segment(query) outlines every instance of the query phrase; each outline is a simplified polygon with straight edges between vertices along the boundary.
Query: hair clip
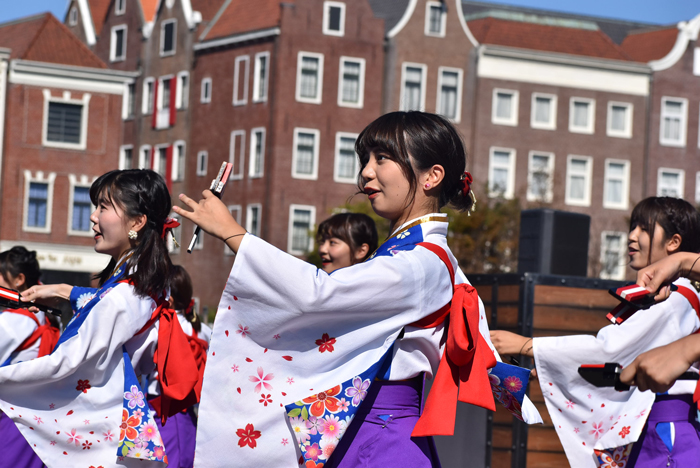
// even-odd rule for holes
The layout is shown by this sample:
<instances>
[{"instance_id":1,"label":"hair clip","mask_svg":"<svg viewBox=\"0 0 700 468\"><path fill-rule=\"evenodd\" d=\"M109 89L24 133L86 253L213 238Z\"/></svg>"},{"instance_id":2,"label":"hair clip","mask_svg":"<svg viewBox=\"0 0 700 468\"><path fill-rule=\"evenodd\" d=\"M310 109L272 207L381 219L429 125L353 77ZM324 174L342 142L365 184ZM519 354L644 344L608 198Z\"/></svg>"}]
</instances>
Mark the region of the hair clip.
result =
<instances>
[{"instance_id":1,"label":"hair clip","mask_svg":"<svg viewBox=\"0 0 700 468\"><path fill-rule=\"evenodd\" d=\"M465 171L460 177L462 184L461 192L464 197L469 196L473 202L467 213L469 217L474 210L475 212L476 198L472 189L471 191L471 185L473 182L473 177L469 172Z\"/></svg>"}]
</instances>

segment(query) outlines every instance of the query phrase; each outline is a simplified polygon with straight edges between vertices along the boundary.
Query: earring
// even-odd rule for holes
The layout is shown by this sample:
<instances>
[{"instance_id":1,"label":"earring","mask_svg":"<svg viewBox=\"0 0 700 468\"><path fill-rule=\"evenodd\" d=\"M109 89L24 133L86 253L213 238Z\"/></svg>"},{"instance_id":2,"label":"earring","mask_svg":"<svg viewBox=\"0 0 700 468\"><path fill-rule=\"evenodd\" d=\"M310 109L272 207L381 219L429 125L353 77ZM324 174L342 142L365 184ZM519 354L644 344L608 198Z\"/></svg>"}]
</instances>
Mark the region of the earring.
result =
<instances>
[{"instance_id":1,"label":"earring","mask_svg":"<svg viewBox=\"0 0 700 468\"><path fill-rule=\"evenodd\" d=\"M131 229L128 233L128 235L129 239L134 240L136 240L138 236L138 234L136 231L132 230Z\"/></svg>"},{"instance_id":2,"label":"earring","mask_svg":"<svg viewBox=\"0 0 700 468\"><path fill-rule=\"evenodd\" d=\"M431 185L428 183L426 183L425 186L426 189L429 189Z\"/></svg>"}]
</instances>

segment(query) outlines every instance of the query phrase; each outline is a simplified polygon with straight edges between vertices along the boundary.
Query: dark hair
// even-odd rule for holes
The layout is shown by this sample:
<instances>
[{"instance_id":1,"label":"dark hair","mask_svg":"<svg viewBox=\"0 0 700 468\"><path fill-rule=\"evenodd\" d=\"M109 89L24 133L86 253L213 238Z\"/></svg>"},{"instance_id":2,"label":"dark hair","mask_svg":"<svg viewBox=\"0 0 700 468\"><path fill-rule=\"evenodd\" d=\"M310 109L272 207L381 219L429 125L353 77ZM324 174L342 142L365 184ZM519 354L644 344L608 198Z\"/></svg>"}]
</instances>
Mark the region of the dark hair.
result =
<instances>
[{"instance_id":1,"label":"dark hair","mask_svg":"<svg viewBox=\"0 0 700 468\"><path fill-rule=\"evenodd\" d=\"M650 235L650 246L653 242L655 227L657 223L661 226L667 239L676 234L680 235L682 241L678 251L700 253L700 213L689 203L682 199L670 197L648 197L637 204L633 210L630 221L630 232L638 226ZM649 263L651 260L651 248L649 254Z\"/></svg>"},{"instance_id":2,"label":"dark hair","mask_svg":"<svg viewBox=\"0 0 700 468\"><path fill-rule=\"evenodd\" d=\"M189 307L193 297L193 287L191 278L187 271L180 265L173 265L171 268L171 296L173 300L173 308L176 310L184 310L185 316L191 323L194 329L198 334L201 330L201 323L195 309Z\"/></svg>"},{"instance_id":3,"label":"dark hair","mask_svg":"<svg viewBox=\"0 0 700 468\"><path fill-rule=\"evenodd\" d=\"M99 206L100 201L104 200L121 209L127 218L134 218L144 214L148 220L138 234L138 240L125 266L125 271L129 272L126 278L132 280L137 294L143 296L160 297L170 286L171 279L170 272L172 265L165 241L162 236L164 222L172 209L170 195L164 180L159 174L151 170L132 169L111 171L99 177L90 187L90 197L93 204ZM113 258L108 267L95 277L100 280L100 286L110 277L117 263Z\"/></svg>"},{"instance_id":4,"label":"dark hair","mask_svg":"<svg viewBox=\"0 0 700 468\"><path fill-rule=\"evenodd\" d=\"M357 138L355 148L360 160L360 173L358 177L358 185L360 192L364 191L365 181L361 174L369 159L370 151L375 150L386 152L401 168L411 187L407 204L412 202L416 190L416 171L426 171L434 165L441 165L445 171L438 200L438 209L448 204L460 211L468 210L473 204L471 197L462 193L462 178L466 165L466 151L463 140L452 124L446 119L438 115L416 111L388 113L378 118L367 126Z\"/></svg>"},{"instance_id":5,"label":"dark hair","mask_svg":"<svg viewBox=\"0 0 700 468\"><path fill-rule=\"evenodd\" d=\"M35 251L28 251L24 246L16 246L8 250L0 253L0 274L7 283L10 283L10 277L15 278L20 274L25 275L25 283L26 289L38 284L41 275L41 271L37 260Z\"/></svg>"},{"instance_id":6,"label":"dark hair","mask_svg":"<svg viewBox=\"0 0 700 468\"><path fill-rule=\"evenodd\" d=\"M359 262L366 260L376 249L378 244L378 236L375 223L368 215L357 213L338 213L328 218L319 224L317 234L317 240L320 243L332 237L338 238L347 244L353 254L352 259L354 263L354 253L364 244L368 244L369 248L367 254Z\"/></svg>"}]
</instances>

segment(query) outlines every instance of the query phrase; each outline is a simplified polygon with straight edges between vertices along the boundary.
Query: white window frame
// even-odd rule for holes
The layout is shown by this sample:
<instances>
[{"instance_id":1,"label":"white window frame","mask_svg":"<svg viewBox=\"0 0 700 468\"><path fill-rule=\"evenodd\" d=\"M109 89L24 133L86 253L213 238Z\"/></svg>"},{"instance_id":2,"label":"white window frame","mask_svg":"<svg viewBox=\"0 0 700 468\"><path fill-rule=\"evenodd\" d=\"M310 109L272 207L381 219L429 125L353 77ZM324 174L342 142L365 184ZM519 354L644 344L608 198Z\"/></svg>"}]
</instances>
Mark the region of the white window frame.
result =
<instances>
[{"instance_id":1,"label":"white window frame","mask_svg":"<svg viewBox=\"0 0 700 468\"><path fill-rule=\"evenodd\" d=\"M608 209L629 210L629 205L630 173L631 164L629 160L607 158L605 162L604 184L603 189L603 207ZM622 191L623 197L621 203L609 202L607 198L608 194L608 181L610 177L608 168L610 163L624 165L622 185Z\"/></svg>"},{"instance_id":2,"label":"white window frame","mask_svg":"<svg viewBox=\"0 0 700 468\"><path fill-rule=\"evenodd\" d=\"M208 151L204 150L198 152L197 157L196 176L206 176L207 172L208 164ZM204 164L201 163L203 159ZM203 165L203 170L201 169Z\"/></svg>"},{"instance_id":3,"label":"white window frame","mask_svg":"<svg viewBox=\"0 0 700 468\"><path fill-rule=\"evenodd\" d=\"M162 21L160 31L160 41L159 48L160 56L163 57L175 55L177 50L177 18ZM165 30L165 26L170 23L174 23L173 34L173 47L172 51L164 52Z\"/></svg>"},{"instance_id":4,"label":"white window frame","mask_svg":"<svg viewBox=\"0 0 700 468\"><path fill-rule=\"evenodd\" d=\"M695 47L694 52L693 73L696 76L700 76L700 47Z\"/></svg>"},{"instance_id":5,"label":"white window frame","mask_svg":"<svg viewBox=\"0 0 700 468\"><path fill-rule=\"evenodd\" d=\"M345 3L341 2L333 1L324 1L323 8L323 26L322 30L324 35L338 36L340 37L344 36L345 29L346 11L346 7ZM340 26L340 31L329 30L330 22L330 7L338 7L341 9Z\"/></svg>"},{"instance_id":6,"label":"white window frame","mask_svg":"<svg viewBox=\"0 0 700 468\"><path fill-rule=\"evenodd\" d=\"M161 174L160 161L160 150L165 148L166 152L166 163L167 161L167 154L168 148L173 145L166 143L164 144L154 145L153 149L153 153L151 156L152 170L162 175L165 180L166 176L165 172L167 168L163 168L163 174ZM173 151L174 154L174 148Z\"/></svg>"},{"instance_id":7,"label":"white window frame","mask_svg":"<svg viewBox=\"0 0 700 468\"><path fill-rule=\"evenodd\" d=\"M258 127L251 129L250 133L249 152L249 167L248 174L249 178L262 178L264 175L265 151L266 141L266 131L265 127ZM255 166L253 159L255 156L255 138L254 136L256 132L261 132L262 134L261 150L260 173L253 173Z\"/></svg>"},{"instance_id":8,"label":"white window frame","mask_svg":"<svg viewBox=\"0 0 700 468\"><path fill-rule=\"evenodd\" d=\"M243 56L239 56L235 58L234 68L233 91L233 98L232 102L234 106L238 106L247 104L248 100L249 70L250 72L250 58L247 54ZM243 90L243 96L239 99L237 95L241 82L241 65L244 61L244 67L242 80Z\"/></svg>"},{"instance_id":9,"label":"white window frame","mask_svg":"<svg viewBox=\"0 0 700 468\"><path fill-rule=\"evenodd\" d=\"M117 62L126 60L127 52L127 45L128 25L124 24L119 25L111 27L110 40L110 62ZM122 55L117 57L116 52L117 47L116 40L116 35L119 30L123 31L122 41L123 39L122 50Z\"/></svg>"},{"instance_id":10,"label":"white window frame","mask_svg":"<svg viewBox=\"0 0 700 468\"><path fill-rule=\"evenodd\" d=\"M492 107L491 120L493 124L512 126L518 126L519 102L519 90L514 90L499 88L494 88L492 94ZM502 118L497 116L497 97L499 93L512 95L512 115L508 118Z\"/></svg>"},{"instance_id":11,"label":"white window frame","mask_svg":"<svg viewBox=\"0 0 700 468\"><path fill-rule=\"evenodd\" d=\"M542 202L551 203L553 199L553 183L555 159L555 154L551 152L531 150L528 155L528 185L526 193L526 197L527 201L536 202ZM543 198L531 193L530 188L533 184L533 174L534 170L533 165L534 156L548 156L548 164L546 169L548 178L547 181L547 189Z\"/></svg>"},{"instance_id":12,"label":"white window frame","mask_svg":"<svg viewBox=\"0 0 700 468\"><path fill-rule=\"evenodd\" d=\"M131 114L130 113L129 105L131 98L131 86L134 86L134 94L135 92L135 85L132 81L132 83L126 83L123 85L122 104L122 120L127 120L135 115ZM135 108L133 113L135 114Z\"/></svg>"},{"instance_id":13,"label":"white window frame","mask_svg":"<svg viewBox=\"0 0 700 468\"><path fill-rule=\"evenodd\" d=\"M422 77L420 91L420 109L416 109L424 112L425 110L428 66L424 64L409 62L403 62L402 65L400 96L400 110L405 111L409 110L407 107L405 100L405 84L406 72L408 67L415 68L420 68Z\"/></svg>"},{"instance_id":14,"label":"white window frame","mask_svg":"<svg viewBox=\"0 0 700 468\"><path fill-rule=\"evenodd\" d=\"M228 205L228 209L234 219L240 226L242 222L242 205L238 204ZM232 250L224 242L224 254L228 256L233 256L237 254ZM234 211L238 213L234 216Z\"/></svg>"},{"instance_id":15,"label":"white window frame","mask_svg":"<svg viewBox=\"0 0 700 468\"><path fill-rule=\"evenodd\" d=\"M448 72L457 73L458 77L457 92L456 113L455 118L451 120L455 123L460 123L461 121L462 88L463 80L463 70L459 68L445 67L438 67L438 81L436 101L436 105L437 113L444 116L441 103L441 92L443 81L443 72Z\"/></svg>"},{"instance_id":16,"label":"white window frame","mask_svg":"<svg viewBox=\"0 0 700 468\"><path fill-rule=\"evenodd\" d=\"M634 107L632 103L613 101L608 101L607 114L606 134L611 137L626 138L632 138L633 112ZM612 128L612 112L613 106L622 107L626 107L625 126L625 130L621 131Z\"/></svg>"},{"instance_id":17,"label":"white window frame","mask_svg":"<svg viewBox=\"0 0 700 468\"><path fill-rule=\"evenodd\" d=\"M660 190L662 178L662 173L666 172L669 173L675 173L679 175L679 194L678 198L684 199L685 181L685 170L681 169L670 168L664 167L659 167L657 173L657 196L662 196Z\"/></svg>"},{"instance_id":18,"label":"white window frame","mask_svg":"<svg viewBox=\"0 0 700 468\"><path fill-rule=\"evenodd\" d=\"M663 96L661 100L660 117L660 126L659 141L662 146L682 147L686 146L688 107L688 99L668 96ZM670 140L664 138L664 121L665 115L664 110L666 101L675 101L681 103L681 111L680 140Z\"/></svg>"},{"instance_id":19,"label":"white window frame","mask_svg":"<svg viewBox=\"0 0 700 468\"><path fill-rule=\"evenodd\" d=\"M308 251L292 250L293 234L293 216L295 210L303 210L311 212L310 221L310 231L313 232L315 228L316 212L316 207L311 205L306 205L290 204L288 224L288 235L287 252L292 255L301 255L313 251L314 245L314 235L309 235L309 242Z\"/></svg>"},{"instance_id":20,"label":"white window frame","mask_svg":"<svg viewBox=\"0 0 700 468\"><path fill-rule=\"evenodd\" d=\"M339 63L338 101L337 105L341 107L356 108L363 108L364 102L365 77L366 61L364 58L341 56ZM344 66L345 62L358 62L360 65L359 86L358 88L359 98L357 103L347 102L342 100L343 81L344 71Z\"/></svg>"},{"instance_id":21,"label":"white window frame","mask_svg":"<svg viewBox=\"0 0 700 468\"><path fill-rule=\"evenodd\" d=\"M176 140L172 145L171 177L172 182L180 182L184 181L186 169L186 142L183 140ZM185 163L185 167L183 167L183 172L181 175L179 172L178 147L182 147L182 152Z\"/></svg>"},{"instance_id":22,"label":"white window frame","mask_svg":"<svg viewBox=\"0 0 700 468\"><path fill-rule=\"evenodd\" d=\"M251 234L257 237L261 237L261 233L262 231L261 227L262 221L262 204L258 203L252 203L247 205L246 210L246 231ZM251 213L254 208L257 208L258 212L258 233L254 232L251 225L252 218Z\"/></svg>"},{"instance_id":23,"label":"white window frame","mask_svg":"<svg viewBox=\"0 0 700 468\"><path fill-rule=\"evenodd\" d=\"M200 103L210 103L212 95L212 78L208 77L202 79L200 93ZM208 95L206 92L208 86Z\"/></svg>"},{"instance_id":24,"label":"white window frame","mask_svg":"<svg viewBox=\"0 0 700 468\"><path fill-rule=\"evenodd\" d=\"M173 91L172 81L175 81L177 86L176 75L169 74L158 78L157 96L155 106L154 112L157 112L156 121L156 129L163 129L171 127L170 122L170 117L171 113L170 108L170 101L168 104L167 112L163 112L164 108L164 81L170 81L170 90L171 96ZM176 93L175 100L177 102L177 95ZM177 93L177 88L175 91Z\"/></svg>"},{"instance_id":25,"label":"white window frame","mask_svg":"<svg viewBox=\"0 0 700 468\"><path fill-rule=\"evenodd\" d=\"M621 280L625 280L626 270L626 262L625 260L627 252L627 241L626 241L628 234L624 232L612 231L601 231L601 238L600 259L601 267L600 276L602 279ZM609 235L621 236L619 257L620 261L618 265L619 269L619 273L616 275L608 275L603 270L603 266L605 263L605 238Z\"/></svg>"},{"instance_id":26,"label":"white window frame","mask_svg":"<svg viewBox=\"0 0 700 468\"><path fill-rule=\"evenodd\" d=\"M295 127L293 133L293 143L292 166L292 178L308 180L317 180L318 176L318 167L320 147L320 130L308 128ZM299 133L309 133L314 135L314 140L315 144L313 149L312 174L301 174L296 172L296 168L298 156L298 137Z\"/></svg>"},{"instance_id":27,"label":"white window frame","mask_svg":"<svg viewBox=\"0 0 700 468\"><path fill-rule=\"evenodd\" d=\"M299 51L297 59L296 86L295 98L297 102L316 104L321 104L323 89L324 54L303 51ZM318 90L316 98L301 97L301 87L302 65L304 57L314 58L318 59L319 67L317 80Z\"/></svg>"},{"instance_id":28,"label":"white window frame","mask_svg":"<svg viewBox=\"0 0 700 468\"><path fill-rule=\"evenodd\" d=\"M696 172L696 178L695 197L695 202L696 204L700 204L700 171Z\"/></svg>"},{"instance_id":29,"label":"white window frame","mask_svg":"<svg viewBox=\"0 0 700 468\"><path fill-rule=\"evenodd\" d=\"M699 107L699 118L698 123L699 121L698 128L698 148L700 148L700 105ZM695 50L700 50L700 48L699 48Z\"/></svg>"},{"instance_id":30,"label":"white window frame","mask_svg":"<svg viewBox=\"0 0 700 468\"><path fill-rule=\"evenodd\" d=\"M255 59L253 83L253 97L252 101L255 103L267 101L269 86L270 62L270 52L266 51L255 54ZM263 79L265 83L265 91L264 95L260 93L260 86L261 86L259 74L260 74L260 58L265 57L266 61L265 75Z\"/></svg>"},{"instance_id":31,"label":"white window frame","mask_svg":"<svg viewBox=\"0 0 700 468\"><path fill-rule=\"evenodd\" d=\"M187 108L189 103L189 89L191 84L188 71L182 71L177 73L176 82L176 92L175 105L177 110L182 110ZM183 85L183 81L187 81L187 90L185 90Z\"/></svg>"},{"instance_id":32,"label":"white window frame","mask_svg":"<svg viewBox=\"0 0 700 468\"><path fill-rule=\"evenodd\" d=\"M23 213L22 230L26 232L45 233L51 233L54 186L56 173L52 172L46 177L43 171L39 171L33 176L30 170L24 170L24 194ZM48 184L47 191L46 227L31 227L27 225L28 219L29 197L29 188L31 182Z\"/></svg>"},{"instance_id":33,"label":"white window frame","mask_svg":"<svg viewBox=\"0 0 700 468\"><path fill-rule=\"evenodd\" d=\"M78 13L77 6L73 5L70 10L69 13L69 26L76 26L78 23Z\"/></svg>"},{"instance_id":34,"label":"white window frame","mask_svg":"<svg viewBox=\"0 0 700 468\"><path fill-rule=\"evenodd\" d=\"M43 89L44 102L43 111L42 134L42 146L68 149L85 150L87 145L87 132L89 112L89 105L91 98L91 93L83 93L82 99L72 99L70 91L64 91L62 97L52 96L50 89ZM80 143L53 142L47 140L48 126L48 115L50 102L64 103L78 105L82 105Z\"/></svg>"},{"instance_id":35,"label":"white window frame","mask_svg":"<svg viewBox=\"0 0 700 468\"><path fill-rule=\"evenodd\" d=\"M547 93L533 92L531 98L531 128L547 130L556 130L558 100L556 95ZM551 112L549 121L545 123L536 121L535 119L536 113L536 98L547 98L551 100Z\"/></svg>"},{"instance_id":36,"label":"white window frame","mask_svg":"<svg viewBox=\"0 0 700 468\"><path fill-rule=\"evenodd\" d=\"M229 180L241 180L244 176L245 157L246 139L246 134L245 130L235 130L230 133L229 154L229 162L233 164L233 165ZM235 148L236 137L240 137L240 143L238 148Z\"/></svg>"},{"instance_id":37,"label":"white window frame","mask_svg":"<svg viewBox=\"0 0 700 468\"><path fill-rule=\"evenodd\" d=\"M359 135L360 134L347 132L337 132L335 140L334 171L334 182L340 183L355 184L357 183L357 175L359 172L359 165L360 167L359 158L356 153L355 164L355 171L356 176L352 178L347 178L339 176L340 148L340 144L341 138L352 138L356 140Z\"/></svg>"},{"instance_id":38,"label":"white window frame","mask_svg":"<svg viewBox=\"0 0 700 468\"><path fill-rule=\"evenodd\" d=\"M447 12L443 3L438 1L427 1L426 4L425 16L424 35L432 37L445 37L446 31L446 22ZM441 8L441 20L440 31L436 33L430 31L430 10L432 6L437 6Z\"/></svg>"},{"instance_id":39,"label":"white window frame","mask_svg":"<svg viewBox=\"0 0 700 468\"><path fill-rule=\"evenodd\" d=\"M130 149L132 153L131 152L132 164L132 169L137 166L133 163L138 163L136 156L138 156L134 154L134 149L133 145L123 145L120 147L119 160L119 169L122 170L126 169L126 159L125 150Z\"/></svg>"},{"instance_id":40,"label":"white window frame","mask_svg":"<svg viewBox=\"0 0 700 468\"><path fill-rule=\"evenodd\" d=\"M593 158L589 156L575 155L568 155L567 159L565 193L565 204L571 206L591 206L591 191L593 167ZM569 197L570 187L571 163L573 159L587 160L584 186L584 196L582 200L573 199Z\"/></svg>"},{"instance_id":41,"label":"white window frame","mask_svg":"<svg viewBox=\"0 0 700 468\"><path fill-rule=\"evenodd\" d=\"M69 196L67 233L72 236L89 237L93 237L94 233L92 229L88 229L87 231L76 231L72 229L73 219L74 190L76 187L83 188L90 188L92 183L86 175L81 175L80 180L73 174L69 174ZM96 207L91 203L91 212L95 211ZM47 211L48 213L48 206Z\"/></svg>"},{"instance_id":42,"label":"white window frame","mask_svg":"<svg viewBox=\"0 0 700 468\"><path fill-rule=\"evenodd\" d=\"M153 112L149 112L149 108L154 99L153 93L148 92L149 86L149 83L152 87L154 93L155 91L155 78L151 77L146 77L143 82L142 93L142 115L151 115ZM152 110L155 111L155 109Z\"/></svg>"},{"instance_id":43,"label":"white window frame","mask_svg":"<svg viewBox=\"0 0 700 468\"><path fill-rule=\"evenodd\" d=\"M596 101L595 99L578 97L570 97L569 116L569 131L573 133L590 134L594 134L595 128L595 115ZM588 103L588 125L584 127L579 127L574 125L575 103Z\"/></svg>"},{"instance_id":44,"label":"white window frame","mask_svg":"<svg viewBox=\"0 0 700 468\"><path fill-rule=\"evenodd\" d=\"M115 15L122 15L125 13L126 7L126 0L115 0ZM120 4L121 2L121 8L119 8Z\"/></svg>"},{"instance_id":45,"label":"white window frame","mask_svg":"<svg viewBox=\"0 0 700 468\"><path fill-rule=\"evenodd\" d=\"M488 189L489 193L489 197L502 197L506 199L513 199L514 195L516 159L517 153L515 149L511 148L495 147L491 147L489 153L489 160L488 177L489 185ZM509 172L506 190L502 192L493 190L492 181L493 183L493 175L494 163L493 161L494 153L497 152L506 152L510 154L509 163L507 168Z\"/></svg>"},{"instance_id":46,"label":"white window frame","mask_svg":"<svg viewBox=\"0 0 700 468\"><path fill-rule=\"evenodd\" d=\"M138 159L137 164L137 168L142 169L152 169L154 166L154 147L150 145L142 145L139 149ZM146 151L150 157L150 165L146 166L145 163L146 155Z\"/></svg>"}]
</instances>

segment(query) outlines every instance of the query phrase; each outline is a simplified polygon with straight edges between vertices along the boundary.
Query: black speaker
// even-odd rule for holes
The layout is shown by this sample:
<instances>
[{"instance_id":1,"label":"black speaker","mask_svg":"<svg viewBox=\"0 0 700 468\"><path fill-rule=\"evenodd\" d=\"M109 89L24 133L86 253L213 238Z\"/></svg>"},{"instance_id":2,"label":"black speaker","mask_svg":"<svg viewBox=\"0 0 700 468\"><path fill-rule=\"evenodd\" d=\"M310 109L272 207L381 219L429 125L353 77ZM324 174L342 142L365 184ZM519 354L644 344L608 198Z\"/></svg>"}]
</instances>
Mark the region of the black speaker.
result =
<instances>
[{"instance_id":1,"label":"black speaker","mask_svg":"<svg viewBox=\"0 0 700 468\"><path fill-rule=\"evenodd\" d=\"M584 214L548 209L534 209L521 211L518 263L518 273L529 272L547 274L582 276L587 276L590 221L590 216Z\"/></svg>"}]
</instances>

